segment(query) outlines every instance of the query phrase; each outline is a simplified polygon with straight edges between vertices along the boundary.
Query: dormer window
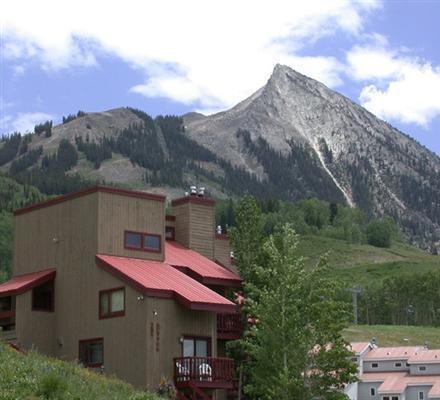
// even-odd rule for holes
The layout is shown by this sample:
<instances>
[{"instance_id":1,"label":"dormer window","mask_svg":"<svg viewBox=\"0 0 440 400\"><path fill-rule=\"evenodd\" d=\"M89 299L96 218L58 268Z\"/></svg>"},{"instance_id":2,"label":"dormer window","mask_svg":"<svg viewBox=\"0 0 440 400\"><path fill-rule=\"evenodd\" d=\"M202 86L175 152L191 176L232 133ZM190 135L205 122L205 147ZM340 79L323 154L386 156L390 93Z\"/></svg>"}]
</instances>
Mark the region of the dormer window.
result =
<instances>
[{"instance_id":1,"label":"dormer window","mask_svg":"<svg viewBox=\"0 0 440 400\"><path fill-rule=\"evenodd\" d=\"M378 363L372 363L371 366L373 368L378 368Z\"/></svg>"},{"instance_id":2,"label":"dormer window","mask_svg":"<svg viewBox=\"0 0 440 400\"><path fill-rule=\"evenodd\" d=\"M395 365L396 368L398 368L402 366L402 363L400 362L396 362Z\"/></svg>"},{"instance_id":3,"label":"dormer window","mask_svg":"<svg viewBox=\"0 0 440 400\"><path fill-rule=\"evenodd\" d=\"M131 250L135 250L151 252L161 252L161 236L156 234L144 233L137 232L125 231L124 238L124 248Z\"/></svg>"},{"instance_id":4,"label":"dormer window","mask_svg":"<svg viewBox=\"0 0 440 400\"><path fill-rule=\"evenodd\" d=\"M426 366L419 366L419 371L426 371Z\"/></svg>"}]
</instances>

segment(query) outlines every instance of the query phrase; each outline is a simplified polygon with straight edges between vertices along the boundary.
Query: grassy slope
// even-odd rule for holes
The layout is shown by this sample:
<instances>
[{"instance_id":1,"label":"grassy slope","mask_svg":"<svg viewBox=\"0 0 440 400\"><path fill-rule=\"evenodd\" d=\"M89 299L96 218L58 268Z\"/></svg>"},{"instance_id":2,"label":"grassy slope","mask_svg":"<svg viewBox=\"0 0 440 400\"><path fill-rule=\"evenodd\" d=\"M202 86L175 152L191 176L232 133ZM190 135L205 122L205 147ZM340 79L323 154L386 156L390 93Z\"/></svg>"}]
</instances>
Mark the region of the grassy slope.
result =
<instances>
[{"instance_id":1,"label":"grassy slope","mask_svg":"<svg viewBox=\"0 0 440 400\"><path fill-rule=\"evenodd\" d=\"M131 386L119 380L94 373L75 364L48 358L32 352L26 355L19 353L8 346L0 343L0 400L26 399L31 400L44 399L44 388L50 380L65 382L64 387L55 395L49 398L68 400L113 400L159 400L160 398L153 394L137 391Z\"/></svg>"},{"instance_id":2,"label":"grassy slope","mask_svg":"<svg viewBox=\"0 0 440 400\"><path fill-rule=\"evenodd\" d=\"M370 341L374 337L379 346L401 346L410 345L415 346L424 344L426 340L430 348L440 348L440 328L430 327L402 326L378 325L358 325L356 326L352 326L344 331L344 336L347 341L358 342Z\"/></svg>"},{"instance_id":3,"label":"grassy slope","mask_svg":"<svg viewBox=\"0 0 440 400\"><path fill-rule=\"evenodd\" d=\"M320 255L329 252L329 263L334 272L334 276L350 284L364 284L373 280L381 280L404 273L417 272L425 272L440 268L440 257L431 255L417 248L401 243L394 243L391 248L387 249L378 248L373 246L367 245L350 244L344 241L317 236L306 235L301 237L299 252L308 258L307 263L312 264L317 261Z\"/></svg>"}]
</instances>

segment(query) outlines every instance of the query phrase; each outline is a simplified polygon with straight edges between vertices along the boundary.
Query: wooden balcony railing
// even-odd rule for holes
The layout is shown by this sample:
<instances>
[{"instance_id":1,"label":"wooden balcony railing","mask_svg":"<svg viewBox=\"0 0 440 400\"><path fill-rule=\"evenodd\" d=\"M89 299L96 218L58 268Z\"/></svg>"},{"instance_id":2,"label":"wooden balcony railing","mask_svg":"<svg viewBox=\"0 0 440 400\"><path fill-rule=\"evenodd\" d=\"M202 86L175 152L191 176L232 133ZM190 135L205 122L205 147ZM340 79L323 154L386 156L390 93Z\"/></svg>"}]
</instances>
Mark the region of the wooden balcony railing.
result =
<instances>
[{"instance_id":1,"label":"wooden balcony railing","mask_svg":"<svg viewBox=\"0 0 440 400\"><path fill-rule=\"evenodd\" d=\"M226 358L204 357L182 357L174 359L174 379L177 387L182 387L194 385L198 387L215 388L233 388L234 372L234 363L232 359Z\"/></svg>"},{"instance_id":2,"label":"wooden balcony railing","mask_svg":"<svg viewBox=\"0 0 440 400\"><path fill-rule=\"evenodd\" d=\"M238 312L233 314L217 314L217 339L233 340L238 339L242 336L242 327L241 316Z\"/></svg>"}]
</instances>

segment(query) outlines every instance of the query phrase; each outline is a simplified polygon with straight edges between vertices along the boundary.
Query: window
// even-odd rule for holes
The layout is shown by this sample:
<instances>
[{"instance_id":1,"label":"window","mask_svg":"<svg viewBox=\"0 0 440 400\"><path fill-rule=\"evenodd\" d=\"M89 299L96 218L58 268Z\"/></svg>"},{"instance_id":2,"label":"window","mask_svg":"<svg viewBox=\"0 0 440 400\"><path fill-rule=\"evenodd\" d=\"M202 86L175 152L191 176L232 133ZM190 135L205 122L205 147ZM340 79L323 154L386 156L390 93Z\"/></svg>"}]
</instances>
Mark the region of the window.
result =
<instances>
[{"instance_id":1,"label":"window","mask_svg":"<svg viewBox=\"0 0 440 400\"><path fill-rule=\"evenodd\" d=\"M371 389L370 387L370 396L375 396L376 394L376 390L373 386Z\"/></svg>"},{"instance_id":2,"label":"window","mask_svg":"<svg viewBox=\"0 0 440 400\"><path fill-rule=\"evenodd\" d=\"M175 240L175 228L176 227L166 226L165 234L165 238L168 240Z\"/></svg>"},{"instance_id":3,"label":"window","mask_svg":"<svg viewBox=\"0 0 440 400\"><path fill-rule=\"evenodd\" d=\"M424 393L425 392L421 391L419 393L418 399L420 400L424 400Z\"/></svg>"},{"instance_id":4,"label":"window","mask_svg":"<svg viewBox=\"0 0 440 400\"><path fill-rule=\"evenodd\" d=\"M392 396L391 399L394 400L399 400L399 397L397 396Z\"/></svg>"},{"instance_id":5,"label":"window","mask_svg":"<svg viewBox=\"0 0 440 400\"><path fill-rule=\"evenodd\" d=\"M384 395L383 400L390 400L390 397L389 396L385 396Z\"/></svg>"},{"instance_id":6,"label":"window","mask_svg":"<svg viewBox=\"0 0 440 400\"><path fill-rule=\"evenodd\" d=\"M103 365L103 338L98 338L96 339L81 340L79 343L79 360L84 366L92 368L97 368Z\"/></svg>"},{"instance_id":7,"label":"window","mask_svg":"<svg viewBox=\"0 0 440 400\"><path fill-rule=\"evenodd\" d=\"M426 371L426 366L419 366L419 371Z\"/></svg>"},{"instance_id":8,"label":"window","mask_svg":"<svg viewBox=\"0 0 440 400\"><path fill-rule=\"evenodd\" d=\"M402 363L400 362L396 362L395 365L395 367L401 367L402 365Z\"/></svg>"},{"instance_id":9,"label":"window","mask_svg":"<svg viewBox=\"0 0 440 400\"><path fill-rule=\"evenodd\" d=\"M183 347L182 349L183 357L209 357L211 350L211 343L210 338L194 337L184 337L183 342Z\"/></svg>"},{"instance_id":10,"label":"window","mask_svg":"<svg viewBox=\"0 0 440 400\"><path fill-rule=\"evenodd\" d=\"M54 281L52 280L34 288L32 292L32 309L38 311L50 311L50 312L54 311Z\"/></svg>"},{"instance_id":11,"label":"window","mask_svg":"<svg viewBox=\"0 0 440 400\"><path fill-rule=\"evenodd\" d=\"M153 251L160 252L160 236L158 235L148 234L144 234L143 237L143 249L149 251Z\"/></svg>"},{"instance_id":12,"label":"window","mask_svg":"<svg viewBox=\"0 0 440 400\"><path fill-rule=\"evenodd\" d=\"M144 251L155 252L161 252L161 236L156 234L133 232L125 231L124 238L124 247L127 249Z\"/></svg>"},{"instance_id":13,"label":"window","mask_svg":"<svg viewBox=\"0 0 440 400\"><path fill-rule=\"evenodd\" d=\"M113 289L105 290L99 292L99 318L108 318L121 316L125 316L125 288L117 288Z\"/></svg>"},{"instance_id":14,"label":"window","mask_svg":"<svg viewBox=\"0 0 440 400\"><path fill-rule=\"evenodd\" d=\"M371 366L373 368L378 368L378 363L372 363Z\"/></svg>"},{"instance_id":15,"label":"window","mask_svg":"<svg viewBox=\"0 0 440 400\"><path fill-rule=\"evenodd\" d=\"M141 249L142 239L142 235L139 233L129 232L125 232L125 246L126 248L137 249Z\"/></svg>"}]
</instances>

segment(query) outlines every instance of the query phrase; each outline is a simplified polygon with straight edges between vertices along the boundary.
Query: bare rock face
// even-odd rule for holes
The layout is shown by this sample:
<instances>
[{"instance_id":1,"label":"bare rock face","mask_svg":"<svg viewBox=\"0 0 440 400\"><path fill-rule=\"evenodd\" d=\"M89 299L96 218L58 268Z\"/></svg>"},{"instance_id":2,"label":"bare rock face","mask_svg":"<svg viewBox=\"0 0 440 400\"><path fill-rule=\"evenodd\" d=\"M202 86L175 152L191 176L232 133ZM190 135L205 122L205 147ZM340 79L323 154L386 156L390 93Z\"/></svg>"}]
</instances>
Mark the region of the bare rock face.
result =
<instances>
[{"instance_id":1,"label":"bare rock face","mask_svg":"<svg viewBox=\"0 0 440 400\"><path fill-rule=\"evenodd\" d=\"M435 241L440 229L440 158L396 129L345 97L329 89L324 85L285 66L277 65L266 85L251 96L228 111L205 117L192 115L184 116L186 132L190 137L236 165L242 166L260 176L264 176L264 168L247 154L236 134L239 129L249 131L252 141L262 137L275 149L285 154L290 152L290 143L301 143L319 159L321 168L328 174L349 205L357 205L370 215L392 215L400 221L404 230L424 247L428 247Z\"/></svg>"}]
</instances>

